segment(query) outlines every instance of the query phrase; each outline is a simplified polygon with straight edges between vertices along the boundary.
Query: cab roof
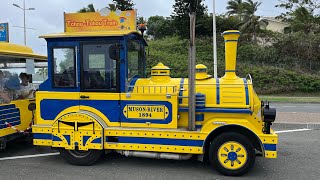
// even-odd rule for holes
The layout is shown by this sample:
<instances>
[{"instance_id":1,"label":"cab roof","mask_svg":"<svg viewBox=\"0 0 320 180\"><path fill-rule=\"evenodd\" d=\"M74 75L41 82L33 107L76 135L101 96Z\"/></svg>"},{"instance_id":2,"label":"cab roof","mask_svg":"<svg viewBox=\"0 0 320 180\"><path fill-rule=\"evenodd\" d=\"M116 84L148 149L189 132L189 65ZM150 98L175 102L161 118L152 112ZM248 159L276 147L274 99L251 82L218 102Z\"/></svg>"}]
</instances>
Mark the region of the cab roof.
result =
<instances>
[{"instance_id":1,"label":"cab roof","mask_svg":"<svg viewBox=\"0 0 320 180\"><path fill-rule=\"evenodd\" d=\"M147 47L148 45L147 43L140 32L136 30L122 30L120 31L93 31L75 32L66 32L54 34L49 34L40 36L40 38L50 39L59 38L67 38L84 37L112 37L121 36L136 35L140 37L139 40L140 38Z\"/></svg>"},{"instance_id":2,"label":"cab roof","mask_svg":"<svg viewBox=\"0 0 320 180\"><path fill-rule=\"evenodd\" d=\"M6 42L0 42L0 57L4 57L7 59L13 59L12 61L14 61L14 59L34 59L37 62L46 62L47 60L47 56L39 55L40 54L35 54L31 48L26 46L8 43Z\"/></svg>"},{"instance_id":3,"label":"cab roof","mask_svg":"<svg viewBox=\"0 0 320 180\"><path fill-rule=\"evenodd\" d=\"M68 32L53 34L43 35L39 37L42 38L46 38L44 39L51 38L62 38L79 37L99 37L116 36L124 36L128 35L133 34L141 35L141 33L137 31L131 30L124 30L120 31L105 31L83 32Z\"/></svg>"}]
</instances>

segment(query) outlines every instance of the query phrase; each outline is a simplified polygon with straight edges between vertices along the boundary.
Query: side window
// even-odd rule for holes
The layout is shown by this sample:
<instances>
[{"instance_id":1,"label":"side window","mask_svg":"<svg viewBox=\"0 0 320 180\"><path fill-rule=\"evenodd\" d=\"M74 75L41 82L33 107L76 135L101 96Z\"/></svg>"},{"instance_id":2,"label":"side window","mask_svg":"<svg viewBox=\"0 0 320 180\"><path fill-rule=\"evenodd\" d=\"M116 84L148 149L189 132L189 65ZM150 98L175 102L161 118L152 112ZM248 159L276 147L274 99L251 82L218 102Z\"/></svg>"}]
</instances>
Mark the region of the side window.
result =
<instances>
[{"instance_id":1,"label":"side window","mask_svg":"<svg viewBox=\"0 0 320 180\"><path fill-rule=\"evenodd\" d=\"M128 43L128 81L131 81L132 77L136 76L143 77L145 76L144 57L143 46L139 43L138 42L133 40L129 40Z\"/></svg>"},{"instance_id":2,"label":"side window","mask_svg":"<svg viewBox=\"0 0 320 180\"><path fill-rule=\"evenodd\" d=\"M75 59L75 49L73 48L54 48L53 51L53 83L54 87L60 88L75 87L76 85L76 80Z\"/></svg>"},{"instance_id":3,"label":"side window","mask_svg":"<svg viewBox=\"0 0 320 180\"><path fill-rule=\"evenodd\" d=\"M91 44L83 45L83 82L83 89L91 91L110 91L114 92L117 91L117 59L113 59L110 55L110 49L118 43L111 43L109 44Z\"/></svg>"}]
</instances>

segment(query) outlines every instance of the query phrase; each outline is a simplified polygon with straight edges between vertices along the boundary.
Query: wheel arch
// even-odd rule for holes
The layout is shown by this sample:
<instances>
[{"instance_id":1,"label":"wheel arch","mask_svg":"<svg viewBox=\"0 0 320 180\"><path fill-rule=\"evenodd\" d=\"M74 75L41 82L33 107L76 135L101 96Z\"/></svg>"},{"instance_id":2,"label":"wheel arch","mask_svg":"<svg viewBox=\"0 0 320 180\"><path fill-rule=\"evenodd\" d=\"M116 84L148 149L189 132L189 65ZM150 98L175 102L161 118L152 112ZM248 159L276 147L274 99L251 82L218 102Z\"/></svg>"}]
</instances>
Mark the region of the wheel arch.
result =
<instances>
[{"instance_id":1,"label":"wheel arch","mask_svg":"<svg viewBox=\"0 0 320 180\"><path fill-rule=\"evenodd\" d=\"M263 153L264 153L264 150L263 145L261 141L257 135L253 132L247 128L240 125L224 125L211 131L205 140L203 150L204 154L207 154L208 150L209 152L210 145L213 139L217 137L223 133L228 132L235 132L243 135L247 137L249 137L248 138L254 147L254 148Z\"/></svg>"}]
</instances>

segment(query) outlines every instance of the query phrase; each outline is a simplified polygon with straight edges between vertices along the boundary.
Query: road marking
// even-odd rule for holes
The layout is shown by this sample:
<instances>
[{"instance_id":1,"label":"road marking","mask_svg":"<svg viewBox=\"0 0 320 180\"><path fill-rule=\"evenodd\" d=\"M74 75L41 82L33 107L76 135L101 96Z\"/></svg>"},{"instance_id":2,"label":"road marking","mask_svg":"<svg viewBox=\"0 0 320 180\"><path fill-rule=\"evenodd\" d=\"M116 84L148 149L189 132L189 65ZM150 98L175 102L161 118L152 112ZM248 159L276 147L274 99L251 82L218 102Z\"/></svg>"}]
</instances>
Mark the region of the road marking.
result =
<instances>
[{"instance_id":1,"label":"road marking","mask_svg":"<svg viewBox=\"0 0 320 180\"><path fill-rule=\"evenodd\" d=\"M292 108L292 107L297 107L297 106L282 106L282 107L284 107L284 108ZM281 107L281 106L280 106Z\"/></svg>"},{"instance_id":2,"label":"road marking","mask_svg":"<svg viewBox=\"0 0 320 180\"><path fill-rule=\"evenodd\" d=\"M295 132L308 131L313 129L295 129L293 130L289 130L275 131L275 133L279 134L282 133L286 133Z\"/></svg>"},{"instance_id":3,"label":"road marking","mask_svg":"<svg viewBox=\"0 0 320 180\"><path fill-rule=\"evenodd\" d=\"M44 154L38 154L32 155L18 156L10 157L0 158L0 161L7 160L23 159L30 158L40 157L51 156L59 155L61 153L48 153Z\"/></svg>"}]
</instances>

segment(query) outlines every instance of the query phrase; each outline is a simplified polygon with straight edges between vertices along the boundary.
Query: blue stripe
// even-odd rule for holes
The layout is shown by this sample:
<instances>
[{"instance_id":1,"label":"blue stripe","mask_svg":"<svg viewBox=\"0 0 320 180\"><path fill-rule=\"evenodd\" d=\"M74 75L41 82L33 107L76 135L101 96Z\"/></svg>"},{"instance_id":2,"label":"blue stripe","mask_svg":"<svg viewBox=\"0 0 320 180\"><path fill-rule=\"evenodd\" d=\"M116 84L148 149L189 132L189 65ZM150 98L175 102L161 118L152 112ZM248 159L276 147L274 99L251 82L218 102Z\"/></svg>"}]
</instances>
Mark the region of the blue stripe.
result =
<instances>
[{"instance_id":1,"label":"blue stripe","mask_svg":"<svg viewBox=\"0 0 320 180\"><path fill-rule=\"evenodd\" d=\"M184 83L184 78L181 78L180 83L179 97L179 104L183 104L182 103L183 98L181 96L183 95L183 91L182 91Z\"/></svg>"},{"instance_id":2,"label":"blue stripe","mask_svg":"<svg viewBox=\"0 0 320 180\"><path fill-rule=\"evenodd\" d=\"M132 77L132 78L129 85L130 86L128 90L130 92L132 92L134 88L134 86L136 82L139 78L139 76L136 76Z\"/></svg>"},{"instance_id":3,"label":"blue stripe","mask_svg":"<svg viewBox=\"0 0 320 180\"><path fill-rule=\"evenodd\" d=\"M196 114L196 121L204 121L204 114Z\"/></svg>"},{"instance_id":4,"label":"blue stripe","mask_svg":"<svg viewBox=\"0 0 320 180\"><path fill-rule=\"evenodd\" d=\"M202 127L202 125L196 125L196 129L201 129Z\"/></svg>"},{"instance_id":5,"label":"blue stripe","mask_svg":"<svg viewBox=\"0 0 320 180\"><path fill-rule=\"evenodd\" d=\"M101 144L102 140L101 139L103 138L98 138L94 139L91 143L96 143Z\"/></svg>"},{"instance_id":6,"label":"blue stripe","mask_svg":"<svg viewBox=\"0 0 320 180\"><path fill-rule=\"evenodd\" d=\"M0 106L0 111L7 109L12 109L17 107L13 104L10 105L6 105Z\"/></svg>"},{"instance_id":7,"label":"blue stripe","mask_svg":"<svg viewBox=\"0 0 320 180\"><path fill-rule=\"evenodd\" d=\"M202 147L203 145L203 140L194 140L176 139L158 138L152 138L134 137L118 137L118 143L124 143L143 144L148 144L163 145L167 145L186 146L193 146ZM106 140L108 139L107 137Z\"/></svg>"},{"instance_id":8,"label":"blue stripe","mask_svg":"<svg viewBox=\"0 0 320 180\"><path fill-rule=\"evenodd\" d=\"M249 105L249 94L247 81L244 77L243 79L245 87L246 101L246 105Z\"/></svg>"},{"instance_id":9,"label":"blue stripe","mask_svg":"<svg viewBox=\"0 0 320 180\"><path fill-rule=\"evenodd\" d=\"M7 119L15 117L20 117L20 112L19 111L17 112L13 112L9 114L7 114L1 115L1 119L4 120L2 119Z\"/></svg>"},{"instance_id":10,"label":"blue stripe","mask_svg":"<svg viewBox=\"0 0 320 180\"><path fill-rule=\"evenodd\" d=\"M225 40L225 42L238 42L238 40Z\"/></svg>"},{"instance_id":11,"label":"blue stripe","mask_svg":"<svg viewBox=\"0 0 320 180\"><path fill-rule=\"evenodd\" d=\"M196 109L196 112L204 112L221 113L228 113L245 114L252 114L251 110L249 109L230 109L214 108L206 108L202 109ZM179 112L188 112L188 108L179 108Z\"/></svg>"},{"instance_id":12,"label":"blue stripe","mask_svg":"<svg viewBox=\"0 0 320 180\"><path fill-rule=\"evenodd\" d=\"M265 151L276 151L276 144L264 144L264 147Z\"/></svg>"},{"instance_id":13,"label":"blue stripe","mask_svg":"<svg viewBox=\"0 0 320 180\"><path fill-rule=\"evenodd\" d=\"M83 145L85 146L88 140L91 136L83 136Z\"/></svg>"},{"instance_id":14,"label":"blue stripe","mask_svg":"<svg viewBox=\"0 0 320 180\"><path fill-rule=\"evenodd\" d=\"M62 141L59 137L52 135L52 140L55 141Z\"/></svg>"},{"instance_id":15,"label":"blue stripe","mask_svg":"<svg viewBox=\"0 0 320 180\"><path fill-rule=\"evenodd\" d=\"M48 140L52 140L52 134L48 134L34 133L33 136L34 139L39 139Z\"/></svg>"},{"instance_id":16,"label":"blue stripe","mask_svg":"<svg viewBox=\"0 0 320 180\"><path fill-rule=\"evenodd\" d=\"M70 135L63 135L67 141L68 143L69 146L70 144Z\"/></svg>"},{"instance_id":17,"label":"blue stripe","mask_svg":"<svg viewBox=\"0 0 320 180\"><path fill-rule=\"evenodd\" d=\"M217 78L216 81L216 104L220 104L220 89L219 78Z\"/></svg>"},{"instance_id":18,"label":"blue stripe","mask_svg":"<svg viewBox=\"0 0 320 180\"><path fill-rule=\"evenodd\" d=\"M19 109L15 108L16 109L9 109L1 110L1 112L0 113L3 114L15 113L20 112Z\"/></svg>"}]
</instances>

